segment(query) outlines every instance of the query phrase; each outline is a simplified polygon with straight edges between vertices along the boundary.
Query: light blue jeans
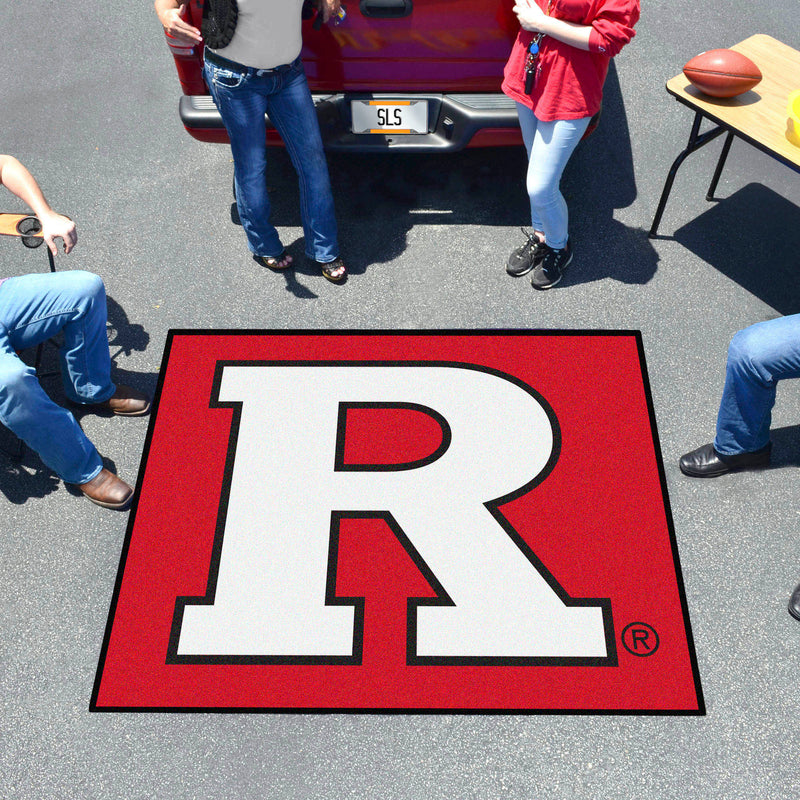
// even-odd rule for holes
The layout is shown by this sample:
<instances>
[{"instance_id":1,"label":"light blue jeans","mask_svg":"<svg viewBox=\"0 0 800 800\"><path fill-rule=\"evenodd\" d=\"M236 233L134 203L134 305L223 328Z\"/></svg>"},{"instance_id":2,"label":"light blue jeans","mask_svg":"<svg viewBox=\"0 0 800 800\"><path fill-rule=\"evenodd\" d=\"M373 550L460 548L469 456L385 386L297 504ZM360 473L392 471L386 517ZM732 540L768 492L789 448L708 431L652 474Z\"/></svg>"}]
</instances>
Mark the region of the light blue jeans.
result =
<instances>
[{"instance_id":1,"label":"light blue jeans","mask_svg":"<svg viewBox=\"0 0 800 800\"><path fill-rule=\"evenodd\" d=\"M561 177L571 155L587 129L591 116L575 120L560 120L545 122L537 119L531 109L517 102L517 107L521 130L529 161L526 183L531 205L531 223L534 230L545 233L545 243L556 250L566 246L568 235L568 212L566 202L559 188Z\"/></svg>"},{"instance_id":2,"label":"light blue jeans","mask_svg":"<svg viewBox=\"0 0 800 800\"><path fill-rule=\"evenodd\" d=\"M775 402L777 383L783 379L800 377L800 313L759 323L738 332L731 341L728 352L725 384L718 414L716 436L713 447L722 455L732 455L759 450L768 444L772 408Z\"/></svg>"},{"instance_id":3,"label":"light blue jeans","mask_svg":"<svg viewBox=\"0 0 800 800\"><path fill-rule=\"evenodd\" d=\"M270 208L266 180L267 149L265 112L281 137L298 175L302 225L304 230L306 256L319 262L330 263L339 256L334 206L328 171L315 109L308 87L302 63L298 57L288 70L274 72L245 68L222 68L205 60L204 77L227 130L231 144L238 211L252 252L258 256L278 256L283 249L278 232L270 221Z\"/></svg>"},{"instance_id":4,"label":"light blue jeans","mask_svg":"<svg viewBox=\"0 0 800 800\"><path fill-rule=\"evenodd\" d=\"M35 346L63 331L64 342L59 355L65 391L69 399L78 403L97 403L109 399L117 389L110 379L110 360L106 327L107 315L105 290L102 280L92 273L81 271L65 271L56 273L33 274L7 279L0 284L0 421L39 454L43 462L67 483L84 483L96 476L102 468L100 456L71 413L52 401L41 387L34 371L19 358L16 351Z\"/></svg>"}]
</instances>

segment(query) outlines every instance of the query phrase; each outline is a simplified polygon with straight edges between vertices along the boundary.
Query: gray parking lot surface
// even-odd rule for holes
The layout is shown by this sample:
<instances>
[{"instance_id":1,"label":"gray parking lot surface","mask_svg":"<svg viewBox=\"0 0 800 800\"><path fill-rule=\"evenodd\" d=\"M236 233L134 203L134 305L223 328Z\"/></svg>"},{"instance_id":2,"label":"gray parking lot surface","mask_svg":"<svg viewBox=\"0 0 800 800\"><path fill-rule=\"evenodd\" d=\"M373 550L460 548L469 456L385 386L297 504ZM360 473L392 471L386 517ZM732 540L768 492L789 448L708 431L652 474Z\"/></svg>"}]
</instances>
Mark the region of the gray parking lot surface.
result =
<instances>
[{"instance_id":1,"label":"gray parking lot surface","mask_svg":"<svg viewBox=\"0 0 800 800\"><path fill-rule=\"evenodd\" d=\"M129 515L97 509L56 480L33 455L20 466L0 455L0 796L6 798L528 798L786 798L800 796L797 761L790 751L800 706L797 689L800 625L785 612L788 595L800 578L797 553L800 446L800 384L782 384L773 418L774 464L771 469L696 482L680 475L677 458L712 438L727 345L738 328L799 310L799 176L741 142L735 142L714 203L704 199L721 141L689 157L679 173L657 240L646 237L667 170L688 136L692 114L669 97L663 86L692 55L764 32L800 49L795 0L761 3L674 0L646 3L636 37L610 73L601 128L576 151L564 178L577 256L561 286L545 294L505 275L504 262L526 222L522 151L482 150L440 157L334 155L329 159L349 281L335 287L303 265L290 276L272 274L254 263L232 218L230 149L196 142L184 132L177 117L178 81L151 3L34 2L3 6L1 151L18 156L36 176L53 206L78 221L80 244L59 266L93 270L105 279L110 300L111 346L117 380L154 391L167 331L176 328L374 329L509 328L639 329L643 339L707 711L702 717L253 715L89 713L89 701ZM123 478L135 481L148 421L86 415L82 427ZM280 151L269 165L275 216L285 242L301 254L296 184ZM0 276L47 268L43 253L4 240L0 245ZM188 454L175 475L191 481L193 454ZM6 192L1 210L22 209Z\"/></svg>"}]
</instances>

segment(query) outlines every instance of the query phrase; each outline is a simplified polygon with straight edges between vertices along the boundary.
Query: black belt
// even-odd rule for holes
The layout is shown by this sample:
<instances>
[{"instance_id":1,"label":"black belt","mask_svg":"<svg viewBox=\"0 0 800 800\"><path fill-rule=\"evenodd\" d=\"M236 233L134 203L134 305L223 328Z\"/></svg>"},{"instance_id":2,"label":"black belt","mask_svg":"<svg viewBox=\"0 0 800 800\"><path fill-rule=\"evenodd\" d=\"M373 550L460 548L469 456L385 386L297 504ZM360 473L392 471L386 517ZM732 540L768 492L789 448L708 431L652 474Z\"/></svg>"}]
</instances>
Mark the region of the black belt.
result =
<instances>
[{"instance_id":1,"label":"black belt","mask_svg":"<svg viewBox=\"0 0 800 800\"><path fill-rule=\"evenodd\" d=\"M204 55L204 60L218 67L244 73L253 72L260 74L267 73L280 73L289 70L293 64L280 65L276 67L267 69L260 69L251 67L221 56L208 48L205 48Z\"/></svg>"}]
</instances>

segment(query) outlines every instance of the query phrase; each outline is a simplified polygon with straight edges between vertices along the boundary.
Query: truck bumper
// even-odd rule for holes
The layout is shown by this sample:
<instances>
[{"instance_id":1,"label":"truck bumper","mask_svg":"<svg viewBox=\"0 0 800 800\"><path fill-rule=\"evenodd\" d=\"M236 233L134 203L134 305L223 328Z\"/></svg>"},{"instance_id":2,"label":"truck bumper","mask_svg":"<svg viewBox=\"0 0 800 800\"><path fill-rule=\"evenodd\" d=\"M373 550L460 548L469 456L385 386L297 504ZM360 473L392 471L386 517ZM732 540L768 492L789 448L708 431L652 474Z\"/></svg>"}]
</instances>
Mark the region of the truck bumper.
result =
<instances>
[{"instance_id":1,"label":"truck bumper","mask_svg":"<svg viewBox=\"0 0 800 800\"><path fill-rule=\"evenodd\" d=\"M515 102L503 94L361 94L311 94L317 111L325 148L330 151L381 152L388 150L403 152L453 152L472 146L510 145L521 143ZM364 99L381 100L428 100L428 132L411 134L356 134L352 132L351 101ZM179 113L186 130L196 139L209 142L228 141L221 117L210 95L185 96L180 98ZM267 117L268 139L272 139L274 128Z\"/></svg>"}]
</instances>

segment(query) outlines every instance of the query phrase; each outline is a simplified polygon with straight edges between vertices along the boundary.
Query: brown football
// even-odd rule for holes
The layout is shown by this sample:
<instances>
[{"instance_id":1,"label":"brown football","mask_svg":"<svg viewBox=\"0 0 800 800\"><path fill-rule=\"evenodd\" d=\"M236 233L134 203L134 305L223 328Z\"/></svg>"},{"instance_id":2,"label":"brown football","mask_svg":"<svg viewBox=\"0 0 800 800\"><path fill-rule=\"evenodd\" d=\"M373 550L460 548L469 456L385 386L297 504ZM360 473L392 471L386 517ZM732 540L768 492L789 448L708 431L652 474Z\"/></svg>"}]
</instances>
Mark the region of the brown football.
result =
<instances>
[{"instance_id":1,"label":"brown football","mask_svg":"<svg viewBox=\"0 0 800 800\"><path fill-rule=\"evenodd\" d=\"M692 84L703 93L711 96L723 98L733 97L751 89L761 81L762 75L759 69L750 59L738 52L730 49L714 49L699 54L686 63L682 72Z\"/></svg>"}]
</instances>

